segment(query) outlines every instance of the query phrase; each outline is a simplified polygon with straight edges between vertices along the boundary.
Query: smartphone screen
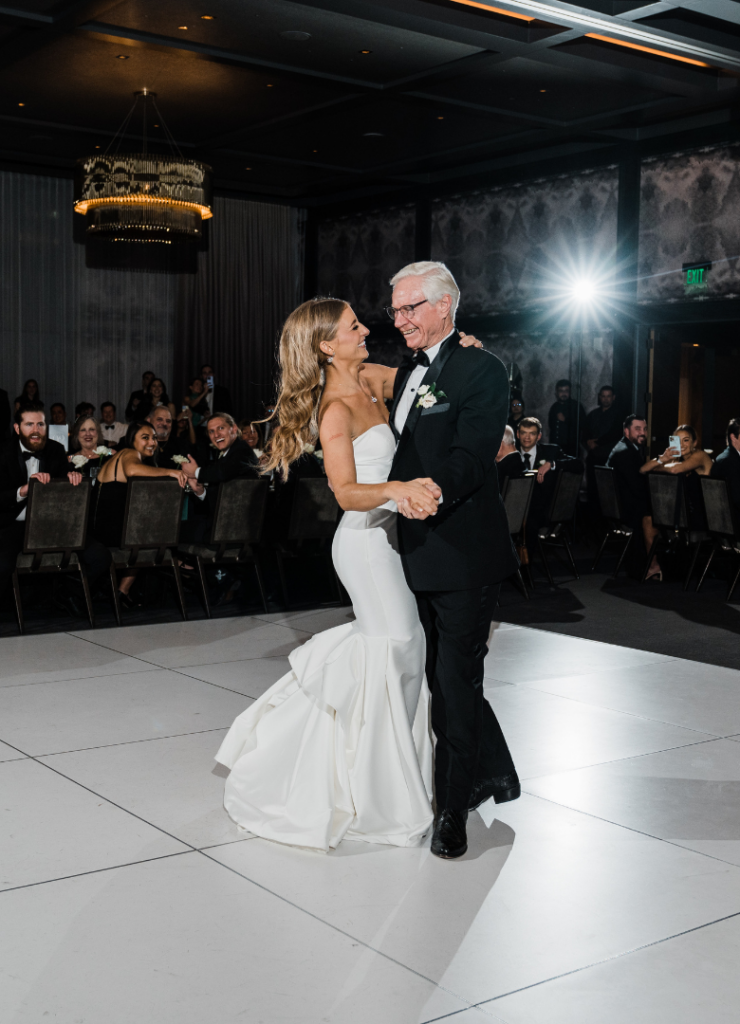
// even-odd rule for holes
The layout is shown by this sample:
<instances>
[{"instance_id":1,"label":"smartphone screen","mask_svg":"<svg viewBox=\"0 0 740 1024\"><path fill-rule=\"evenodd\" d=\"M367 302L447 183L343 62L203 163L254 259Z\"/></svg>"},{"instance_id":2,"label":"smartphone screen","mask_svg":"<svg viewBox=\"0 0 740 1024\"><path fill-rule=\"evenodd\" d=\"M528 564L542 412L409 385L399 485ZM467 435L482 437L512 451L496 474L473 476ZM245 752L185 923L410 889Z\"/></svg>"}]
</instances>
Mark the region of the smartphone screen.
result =
<instances>
[{"instance_id":1,"label":"smartphone screen","mask_svg":"<svg viewBox=\"0 0 740 1024\"><path fill-rule=\"evenodd\" d=\"M669 448L673 450L677 456L680 456L681 452L680 438L676 435L671 435L669 439Z\"/></svg>"},{"instance_id":2,"label":"smartphone screen","mask_svg":"<svg viewBox=\"0 0 740 1024\"><path fill-rule=\"evenodd\" d=\"M212 389L214 385L214 378L212 375L207 377L207 382L208 386Z\"/></svg>"}]
</instances>

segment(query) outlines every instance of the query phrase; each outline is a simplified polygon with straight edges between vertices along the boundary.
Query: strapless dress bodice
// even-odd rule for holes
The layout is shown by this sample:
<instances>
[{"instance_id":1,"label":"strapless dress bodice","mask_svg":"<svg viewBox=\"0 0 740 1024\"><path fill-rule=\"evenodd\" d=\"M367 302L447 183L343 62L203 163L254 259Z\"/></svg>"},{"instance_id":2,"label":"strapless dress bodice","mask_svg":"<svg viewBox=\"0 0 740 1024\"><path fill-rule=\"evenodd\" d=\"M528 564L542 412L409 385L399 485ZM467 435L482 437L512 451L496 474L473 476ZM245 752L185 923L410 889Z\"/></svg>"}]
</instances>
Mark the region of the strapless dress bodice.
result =
<instances>
[{"instance_id":1,"label":"strapless dress bodice","mask_svg":"<svg viewBox=\"0 0 740 1024\"><path fill-rule=\"evenodd\" d=\"M388 424L377 424L355 438L353 444L357 478L357 482L363 484L373 484L382 483L388 480L396 448L396 442L391 429Z\"/></svg>"}]
</instances>

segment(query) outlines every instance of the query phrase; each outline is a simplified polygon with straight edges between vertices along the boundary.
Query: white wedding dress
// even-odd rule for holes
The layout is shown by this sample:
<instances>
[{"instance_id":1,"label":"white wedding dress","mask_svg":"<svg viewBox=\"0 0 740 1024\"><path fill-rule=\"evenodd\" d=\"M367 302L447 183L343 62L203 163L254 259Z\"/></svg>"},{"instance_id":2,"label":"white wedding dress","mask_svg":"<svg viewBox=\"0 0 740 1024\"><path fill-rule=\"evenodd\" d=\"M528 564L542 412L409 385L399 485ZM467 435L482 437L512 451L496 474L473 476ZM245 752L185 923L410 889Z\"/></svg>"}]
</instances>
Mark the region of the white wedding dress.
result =
<instances>
[{"instance_id":1,"label":"white wedding dress","mask_svg":"<svg viewBox=\"0 0 740 1024\"><path fill-rule=\"evenodd\" d=\"M224 807L242 829L271 840L326 851L345 839L403 846L418 846L431 826L432 744L429 721L429 694L424 675L425 641L414 598L405 581L396 539L396 505L392 502L369 512L345 512L334 537L333 559L338 574L353 601L355 621L320 633L290 654L291 670L234 721L215 758L231 770L225 788ZM387 481L396 446L390 427L380 423L353 441L359 483L377 483Z\"/></svg>"}]
</instances>

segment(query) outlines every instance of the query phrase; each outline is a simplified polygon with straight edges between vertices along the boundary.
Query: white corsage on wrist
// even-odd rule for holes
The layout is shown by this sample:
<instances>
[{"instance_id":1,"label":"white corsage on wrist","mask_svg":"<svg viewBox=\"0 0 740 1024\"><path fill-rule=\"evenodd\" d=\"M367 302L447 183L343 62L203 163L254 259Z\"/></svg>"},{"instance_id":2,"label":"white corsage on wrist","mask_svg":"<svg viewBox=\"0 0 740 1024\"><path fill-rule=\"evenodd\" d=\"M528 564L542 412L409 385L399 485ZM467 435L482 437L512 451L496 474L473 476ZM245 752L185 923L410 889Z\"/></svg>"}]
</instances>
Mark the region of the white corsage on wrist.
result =
<instances>
[{"instance_id":1,"label":"white corsage on wrist","mask_svg":"<svg viewBox=\"0 0 740 1024\"><path fill-rule=\"evenodd\" d=\"M419 398L416 404L416 408L430 408L438 402L439 398L444 398L448 396L442 391L437 390L436 383L429 385L423 385L419 388L417 393Z\"/></svg>"},{"instance_id":2,"label":"white corsage on wrist","mask_svg":"<svg viewBox=\"0 0 740 1024\"><path fill-rule=\"evenodd\" d=\"M178 465L183 465L189 461L188 457L182 455L176 454L171 457L171 461Z\"/></svg>"},{"instance_id":3,"label":"white corsage on wrist","mask_svg":"<svg viewBox=\"0 0 740 1024\"><path fill-rule=\"evenodd\" d=\"M539 466L543 466L546 464L546 460L542 459L544 460L540 460L538 464Z\"/></svg>"}]
</instances>

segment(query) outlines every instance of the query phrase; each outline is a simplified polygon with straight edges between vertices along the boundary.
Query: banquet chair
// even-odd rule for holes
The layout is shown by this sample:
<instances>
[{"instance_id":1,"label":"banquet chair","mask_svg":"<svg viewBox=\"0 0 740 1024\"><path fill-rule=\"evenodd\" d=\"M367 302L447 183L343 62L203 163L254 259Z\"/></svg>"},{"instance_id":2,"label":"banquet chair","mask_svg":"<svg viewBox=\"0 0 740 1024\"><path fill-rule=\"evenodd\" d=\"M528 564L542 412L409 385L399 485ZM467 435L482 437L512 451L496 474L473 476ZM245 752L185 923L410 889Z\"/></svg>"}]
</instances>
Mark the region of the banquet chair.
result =
<instances>
[{"instance_id":1,"label":"banquet chair","mask_svg":"<svg viewBox=\"0 0 740 1024\"><path fill-rule=\"evenodd\" d=\"M126 506L120 547L110 549L112 559L110 574L117 624L121 624L120 604L118 593L117 572L132 569L172 570L182 617L187 620L184 592L178 561L174 553L178 542L184 493L177 480L170 477L129 477L127 485Z\"/></svg>"},{"instance_id":2,"label":"banquet chair","mask_svg":"<svg viewBox=\"0 0 740 1024\"><path fill-rule=\"evenodd\" d=\"M12 578L19 634L24 632L24 622L20 588L20 576L54 573L79 573L91 628L95 625L91 596L86 571L79 557L86 544L87 526L91 489L90 480L84 480L76 487L66 480L51 480L47 485L31 479L29 486L23 549L18 555Z\"/></svg>"},{"instance_id":3,"label":"banquet chair","mask_svg":"<svg viewBox=\"0 0 740 1024\"><path fill-rule=\"evenodd\" d=\"M688 588L700 550L704 542L710 539L709 534L704 531L690 530L689 525L683 483L679 476L662 473L649 473L648 478L653 524L659 531L650 548L645 565L641 582L645 582L655 553L660 545L668 547L683 543L691 554L689 567L684 583L684 591Z\"/></svg>"},{"instance_id":4,"label":"banquet chair","mask_svg":"<svg viewBox=\"0 0 740 1024\"><path fill-rule=\"evenodd\" d=\"M507 517L509 530L514 544L523 557L526 551L524 532L525 525L535 483L535 475L531 474L527 476L516 478L506 477L502 494L502 498ZM526 599L530 598L524 583L520 566L514 576ZM529 572L528 562L522 557L522 563Z\"/></svg>"},{"instance_id":5,"label":"banquet chair","mask_svg":"<svg viewBox=\"0 0 740 1024\"><path fill-rule=\"evenodd\" d=\"M303 478L296 481L293 495L287 536L276 547L276 551L283 603L288 608L288 590L285 563L286 559L297 557L303 553L308 540L318 542L319 553L329 560L338 603L343 601L342 588L333 566L330 542L335 532L341 511L327 479L323 478Z\"/></svg>"},{"instance_id":6,"label":"banquet chair","mask_svg":"<svg viewBox=\"0 0 740 1024\"><path fill-rule=\"evenodd\" d=\"M555 547L564 549L570 562L575 579L579 577L568 539L566 527L574 522L578 503L582 479L580 473L565 472L561 469L556 471L558 475L550 507L548 523L538 530L537 540L538 550L550 585L555 586L547 556L547 547Z\"/></svg>"},{"instance_id":7,"label":"banquet chair","mask_svg":"<svg viewBox=\"0 0 740 1024\"><path fill-rule=\"evenodd\" d=\"M738 567L733 577L725 599L729 602L740 579L740 533L736 516L728 494L726 481L702 476L701 483L712 548L697 585L696 592L701 589L708 571L716 555L723 554L738 558Z\"/></svg>"},{"instance_id":8,"label":"banquet chair","mask_svg":"<svg viewBox=\"0 0 740 1024\"><path fill-rule=\"evenodd\" d=\"M595 478L601 514L605 521L605 534L591 568L591 573L595 571L607 544L611 541L624 541L617 562L612 578L616 578L619 572L633 537L633 529L624 522L613 469L603 466L595 467Z\"/></svg>"},{"instance_id":9,"label":"banquet chair","mask_svg":"<svg viewBox=\"0 0 740 1024\"><path fill-rule=\"evenodd\" d=\"M219 565L253 565L257 579L264 611L268 611L263 575L257 548L262 538L269 484L268 478L256 480L240 477L220 484L209 541L202 544L192 543L179 546L179 551L195 558L207 618L212 616L208 594L205 569Z\"/></svg>"}]
</instances>

